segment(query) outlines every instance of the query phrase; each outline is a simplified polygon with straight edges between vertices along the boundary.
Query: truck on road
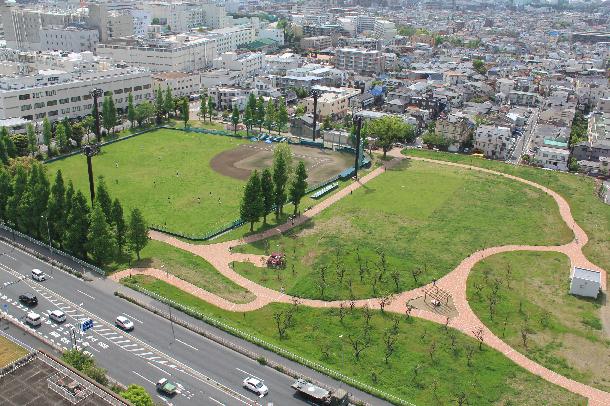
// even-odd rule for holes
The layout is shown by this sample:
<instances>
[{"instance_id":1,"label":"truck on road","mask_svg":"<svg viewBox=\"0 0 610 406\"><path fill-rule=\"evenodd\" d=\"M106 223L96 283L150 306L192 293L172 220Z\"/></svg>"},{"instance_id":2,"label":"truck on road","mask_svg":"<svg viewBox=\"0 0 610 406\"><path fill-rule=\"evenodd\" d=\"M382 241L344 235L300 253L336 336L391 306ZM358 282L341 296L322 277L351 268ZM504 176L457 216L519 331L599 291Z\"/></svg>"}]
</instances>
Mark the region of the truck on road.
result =
<instances>
[{"instance_id":1,"label":"truck on road","mask_svg":"<svg viewBox=\"0 0 610 406\"><path fill-rule=\"evenodd\" d=\"M316 405L325 406L347 406L349 403L348 395L346 391L339 389L331 392L302 379L299 379L290 386L294 389L304 398Z\"/></svg>"},{"instance_id":2,"label":"truck on road","mask_svg":"<svg viewBox=\"0 0 610 406\"><path fill-rule=\"evenodd\" d=\"M168 396L172 396L176 393L176 389L177 389L176 385L165 378L161 378L156 384L156 389L160 392Z\"/></svg>"}]
</instances>

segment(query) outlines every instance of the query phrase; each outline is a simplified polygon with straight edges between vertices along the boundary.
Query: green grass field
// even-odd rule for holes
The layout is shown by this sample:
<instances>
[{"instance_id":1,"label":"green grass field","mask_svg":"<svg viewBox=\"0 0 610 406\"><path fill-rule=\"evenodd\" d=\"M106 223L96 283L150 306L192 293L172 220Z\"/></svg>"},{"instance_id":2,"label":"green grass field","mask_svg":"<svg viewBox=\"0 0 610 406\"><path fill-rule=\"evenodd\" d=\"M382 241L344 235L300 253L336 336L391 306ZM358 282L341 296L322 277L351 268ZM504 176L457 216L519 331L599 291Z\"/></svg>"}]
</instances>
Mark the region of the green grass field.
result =
<instances>
[{"instance_id":1,"label":"green grass field","mask_svg":"<svg viewBox=\"0 0 610 406\"><path fill-rule=\"evenodd\" d=\"M4 337L0 336L0 369L12 363L22 357L26 355L28 351Z\"/></svg>"},{"instance_id":2,"label":"green grass field","mask_svg":"<svg viewBox=\"0 0 610 406\"><path fill-rule=\"evenodd\" d=\"M600 319L601 298L596 301L569 295L570 262L564 254L548 252L513 252L493 256L476 265L468 281L468 297L470 305L477 315L493 332L519 351L555 372L606 391L610 391L610 337L604 336ZM492 294L496 285L497 294ZM494 296L497 304L493 306Z\"/></svg>"},{"instance_id":3,"label":"green grass field","mask_svg":"<svg viewBox=\"0 0 610 406\"><path fill-rule=\"evenodd\" d=\"M94 176L103 175L113 197L118 197L127 210L137 206L142 210L147 221L152 224L166 225L170 229L189 234L202 234L219 228L239 217L239 203L244 182L215 173L208 163L215 155L225 150L233 148L246 141L228 137L197 134L171 130L158 130L104 147L101 154L93 158ZM69 179L88 196L88 183L85 157L79 155L49 164L48 169L52 175L60 168L65 179Z\"/></svg>"},{"instance_id":4,"label":"green grass field","mask_svg":"<svg viewBox=\"0 0 610 406\"><path fill-rule=\"evenodd\" d=\"M314 309L298 306L284 338L280 340L273 315L289 311L292 305L273 304L256 311L245 313L234 313L221 310L155 278L135 277L122 280L129 286L140 286L229 324L244 331L372 386L419 405L457 404L456 399L463 393L469 405L585 405L585 400L526 372L499 353L485 346L480 351L473 339L440 325L418 319L407 319L403 316L371 312L370 346L362 351L358 361L347 337L362 337L365 322L363 310L346 310L342 320L338 310ZM392 325L395 318L399 320L397 342L387 364L384 359L383 335ZM468 362L469 351L473 355Z\"/></svg>"},{"instance_id":5,"label":"green grass field","mask_svg":"<svg viewBox=\"0 0 610 406\"><path fill-rule=\"evenodd\" d=\"M410 161L402 163L396 170L389 170L331 207L309 222L285 235L235 248L243 252L264 253L279 251L286 253L288 265L285 270L278 271L255 267L250 264L235 264L235 269L252 280L275 289L284 287L289 294L305 297L332 299L366 298L411 289L439 278L451 271L460 261L475 251L487 247L509 244L562 244L571 240L572 234L561 220L555 202L543 192L514 181L473 171L446 167L436 164ZM418 270L422 273L418 276L412 274Z\"/></svg>"},{"instance_id":6,"label":"green grass field","mask_svg":"<svg viewBox=\"0 0 610 406\"><path fill-rule=\"evenodd\" d=\"M179 278L226 299L235 303L246 303L252 301L255 297L252 293L238 285L222 275L210 264L202 258L191 253L174 247L165 243L150 239L147 245L140 254L142 260L115 264L112 269L124 269L133 267L161 269Z\"/></svg>"},{"instance_id":7,"label":"green grass field","mask_svg":"<svg viewBox=\"0 0 610 406\"><path fill-rule=\"evenodd\" d=\"M564 197L570 205L572 214L577 222L589 236L589 242L584 248L584 252L590 260L605 269L610 270L610 219L610 206L606 205L597 197L595 179L587 176L538 169L530 167L509 165L502 162L464 155L422 150L405 150L408 155L460 163L487 168L521 177L535 182L550 188Z\"/></svg>"}]
</instances>

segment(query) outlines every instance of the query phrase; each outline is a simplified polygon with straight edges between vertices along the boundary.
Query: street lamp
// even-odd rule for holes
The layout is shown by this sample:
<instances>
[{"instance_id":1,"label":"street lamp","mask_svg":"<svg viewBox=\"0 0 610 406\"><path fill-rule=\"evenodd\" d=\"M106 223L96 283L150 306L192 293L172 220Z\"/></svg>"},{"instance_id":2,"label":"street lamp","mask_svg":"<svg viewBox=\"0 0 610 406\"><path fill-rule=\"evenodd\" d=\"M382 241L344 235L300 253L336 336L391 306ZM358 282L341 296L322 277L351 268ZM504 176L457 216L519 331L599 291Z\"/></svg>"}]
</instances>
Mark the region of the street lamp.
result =
<instances>
[{"instance_id":1,"label":"street lamp","mask_svg":"<svg viewBox=\"0 0 610 406\"><path fill-rule=\"evenodd\" d=\"M344 352L342 347L341 352L342 366L344 366ZM338 336L342 343L343 334L342 334ZM341 388L343 381L339 379L340 387ZM343 345L340 346L343 347Z\"/></svg>"},{"instance_id":2,"label":"street lamp","mask_svg":"<svg viewBox=\"0 0 610 406\"><path fill-rule=\"evenodd\" d=\"M356 150L355 167L354 165L355 171L355 179L358 180L358 170L361 163L361 148L360 150L361 138L362 118L360 115L356 120Z\"/></svg>"},{"instance_id":3,"label":"street lamp","mask_svg":"<svg viewBox=\"0 0 610 406\"><path fill-rule=\"evenodd\" d=\"M317 117L317 107L318 97L320 96L320 92L319 91L314 89L311 94L313 98L313 140L315 143L316 137Z\"/></svg>"},{"instance_id":4,"label":"street lamp","mask_svg":"<svg viewBox=\"0 0 610 406\"><path fill-rule=\"evenodd\" d=\"M90 91L90 95L94 98L94 107L93 111L95 122L95 133L98 144L101 140L100 124L99 113L98 98L103 95L103 90L99 88L95 88Z\"/></svg>"},{"instance_id":5,"label":"street lamp","mask_svg":"<svg viewBox=\"0 0 610 406\"><path fill-rule=\"evenodd\" d=\"M49 251L51 255L53 253L52 244L49 225L48 216L44 215L41 215L40 217L41 219L44 218L46 222L47 228L48 237L48 241Z\"/></svg>"}]
</instances>

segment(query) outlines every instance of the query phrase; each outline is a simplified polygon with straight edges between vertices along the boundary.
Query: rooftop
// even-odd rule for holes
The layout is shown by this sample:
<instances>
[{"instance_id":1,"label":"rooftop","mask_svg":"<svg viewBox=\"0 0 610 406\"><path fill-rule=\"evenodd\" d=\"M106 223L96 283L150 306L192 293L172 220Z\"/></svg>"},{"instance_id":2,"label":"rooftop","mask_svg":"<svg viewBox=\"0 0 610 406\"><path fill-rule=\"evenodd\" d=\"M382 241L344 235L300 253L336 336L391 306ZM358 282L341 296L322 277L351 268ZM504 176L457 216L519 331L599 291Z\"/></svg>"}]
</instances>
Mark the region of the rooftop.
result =
<instances>
[{"instance_id":1,"label":"rooftop","mask_svg":"<svg viewBox=\"0 0 610 406\"><path fill-rule=\"evenodd\" d=\"M585 269L584 268L574 267L572 278L573 277L581 279L600 283L601 285L601 273L597 271Z\"/></svg>"}]
</instances>

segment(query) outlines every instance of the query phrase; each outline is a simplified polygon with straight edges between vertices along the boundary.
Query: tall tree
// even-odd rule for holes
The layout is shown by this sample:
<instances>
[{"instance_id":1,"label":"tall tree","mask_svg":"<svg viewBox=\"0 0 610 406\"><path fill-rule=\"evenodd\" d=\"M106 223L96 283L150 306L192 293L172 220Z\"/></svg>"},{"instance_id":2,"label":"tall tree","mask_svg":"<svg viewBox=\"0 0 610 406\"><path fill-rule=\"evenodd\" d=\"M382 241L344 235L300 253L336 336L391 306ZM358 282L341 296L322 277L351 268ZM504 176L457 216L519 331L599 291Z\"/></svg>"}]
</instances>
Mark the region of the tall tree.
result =
<instances>
[{"instance_id":1,"label":"tall tree","mask_svg":"<svg viewBox=\"0 0 610 406\"><path fill-rule=\"evenodd\" d=\"M37 141L35 129L32 123L28 123L26 127L26 133L28 141L28 151L31 156L35 156L37 149Z\"/></svg>"},{"instance_id":2,"label":"tall tree","mask_svg":"<svg viewBox=\"0 0 610 406\"><path fill-rule=\"evenodd\" d=\"M256 123L259 127L259 132L262 131L262 128L265 122L265 105L264 100L262 96L259 96L256 103L255 119Z\"/></svg>"},{"instance_id":3,"label":"tall tree","mask_svg":"<svg viewBox=\"0 0 610 406\"><path fill-rule=\"evenodd\" d=\"M254 170L249 179L245 187L240 208L240 215L242 220L250 223L250 231L253 231L253 226L255 222L257 222L263 213L263 199L261 191L261 181L257 170Z\"/></svg>"},{"instance_id":4,"label":"tall tree","mask_svg":"<svg viewBox=\"0 0 610 406\"><path fill-rule=\"evenodd\" d=\"M364 128L366 136L376 138L377 145L382 148L385 159L387 151L391 149L394 142L401 140L407 140L414 136L414 132L411 126L398 116L385 116L380 118L368 121Z\"/></svg>"},{"instance_id":5,"label":"tall tree","mask_svg":"<svg viewBox=\"0 0 610 406\"><path fill-rule=\"evenodd\" d=\"M123 209L118 199L115 198L112 206L111 221L115 231L116 235L116 241L119 255L122 255L124 247L126 243L127 227L124 217Z\"/></svg>"},{"instance_id":6,"label":"tall tree","mask_svg":"<svg viewBox=\"0 0 610 406\"><path fill-rule=\"evenodd\" d=\"M8 220L6 212L7 208L7 204L9 199L12 194L12 188L11 177L7 171L0 166L0 220L4 221ZM0 143L2 143L1 139Z\"/></svg>"},{"instance_id":7,"label":"tall tree","mask_svg":"<svg viewBox=\"0 0 610 406\"><path fill-rule=\"evenodd\" d=\"M244 113L243 122L246 127L246 132L248 136L249 132L252 128L253 124L253 114L252 110L250 106L246 106L245 112Z\"/></svg>"},{"instance_id":8,"label":"tall tree","mask_svg":"<svg viewBox=\"0 0 610 406\"><path fill-rule=\"evenodd\" d=\"M45 168L40 164L35 164L38 168L35 174L36 179L33 183L32 194L32 205L29 211L34 220L33 223L34 230L32 231L39 236L46 235L46 220L48 213L48 205L50 193L50 184L45 172ZM42 216L46 219L43 221Z\"/></svg>"},{"instance_id":9,"label":"tall tree","mask_svg":"<svg viewBox=\"0 0 610 406\"><path fill-rule=\"evenodd\" d=\"M294 214L296 214L301 200L304 196L307 188L307 181L308 176L306 170L304 162L300 160L296 168L295 174L291 183L289 192L290 196L290 199L294 205Z\"/></svg>"},{"instance_id":10,"label":"tall tree","mask_svg":"<svg viewBox=\"0 0 610 406\"><path fill-rule=\"evenodd\" d=\"M286 170L288 178L290 178L292 174L293 170L293 153L290 147L287 143L280 143L275 146L273 153L274 161L278 155L282 155L286 166Z\"/></svg>"},{"instance_id":11,"label":"tall tree","mask_svg":"<svg viewBox=\"0 0 610 406\"><path fill-rule=\"evenodd\" d=\"M189 120L190 118L190 107L188 98L184 98L182 101L181 108L181 113L182 119L184 123L184 127L186 128Z\"/></svg>"},{"instance_id":12,"label":"tall tree","mask_svg":"<svg viewBox=\"0 0 610 406\"><path fill-rule=\"evenodd\" d=\"M19 214L19 207L20 203L23 199L27 186L28 178L26 170L22 165L18 165L13 179L12 188L12 193L7 202L6 211L6 216L9 222L14 226L18 226Z\"/></svg>"},{"instance_id":13,"label":"tall tree","mask_svg":"<svg viewBox=\"0 0 610 406\"><path fill-rule=\"evenodd\" d=\"M203 120L205 122L208 110L207 105L207 98L202 96L200 99L200 105L198 113L199 118Z\"/></svg>"},{"instance_id":14,"label":"tall tree","mask_svg":"<svg viewBox=\"0 0 610 406\"><path fill-rule=\"evenodd\" d=\"M103 266L111 262L115 257L117 250L116 245L116 241L108 220L104 213L99 201L95 200L89 219L90 224L89 228L87 249L94 263Z\"/></svg>"},{"instance_id":15,"label":"tall tree","mask_svg":"<svg viewBox=\"0 0 610 406\"><path fill-rule=\"evenodd\" d=\"M233 108L231 117L231 121L233 125L234 129L234 134L236 135L238 125L240 120L240 114L238 109L236 105Z\"/></svg>"},{"instance_id":16,"label":"tall tree","mask_svg":"<svg viewBox=\"0 0 610 406\"><path fill-rule=\"evenodd\" d=\"M38 237L38 230L39 216L44 214L44 211L37 214L34 210L36 196L37 184L39 181L38 171L42 169L37 165L33 165L29 171L25 190L17 208L17 228L23 232Z\"/></svg>"},{"instance_id":17,"label":"tall tree","mask_svg":"<svg viewBox=\"0 0 610 406\"><path fill-rule=\"evenodd\" d=\"M61 245L62 238L67 224L65 213L66 207L66 190L61 170L58 170L53 184L51 188L50 196L48 206L48 214L49 230L52 240L57 242Z\"/></svg>"},{"instance_id":18,"label":"tall tree","mask_svg":"<svg viewBox=\"0 0 610 406\"><path fill-rule=\"evenodd\" d=\"M0 164L2 164L7 165L9 161L9 156L7 152L5 141L5 138L1 137L0 138Z\"/></svg>"},{"instance_id":19,"label":"tall tree","mask_svg":"<svg viewBox=\"0 0 610 406\"><path fill-rule=\"evenodd\" d=\"M73 126L69 119L66 116L62 122L64 127L66 139L67 148L69 149L70 147L70 140L72 139L73 135Z\"/></svg>"},{"instance_id":20,"label":"tall tree","mask_svg":"<svg viewBox=\"0 0 610 406\"><path fill-rule=\"evenodd\" d=\"M110 110L111 109L110 102L110 96L105 96L103 100L102 107L102 126L106 129L106 133L109 134L112 127L112 116Z\"/></svg>"},{"instance_id":21,"label":"tall tree","mask_svg":"<svg viewBox=\"0 0 610 406\"><path fill-rule=\"evenodd\" d=\"M65 152L67 149L67 139L64 125L62 123L58 123L56 126L55 132L57 149L61 153Z\"/></svg>"},{"instance_id":22,"label":"tall tree","mask_svg":"<svg viewBox=\"0 0 610 406\"><path fill-rule=\"evenodd\" d=\"M52 156L51 144L52 136L52 127L47 117L46 116L43 120L43 139L44 143L47 147L47 154L49 157Z\"/></svg>"},{"instance_id":23,"label":"tall tree","mask_svg":"<svg viewBox=\"0 0 610 406\"><path fill-rule=\"evenodd\" d=\"M140 254L141 250L145 247L148 242L148 233L147 226L140 210L135 207L131 212L128 231L127 238L128 243L131 249L136 253L138 260L140 260Z\"/></svg>"},{"instance_id":24,"label":"tall tree","mask_svg":"<svg viewBox=\"0 0 610 406\"><path fill-rule=\"evenodd\" d=\"M214 116L215 112L216 105L211 95L210 97L209 95L207 105L207 109L209 117L210 122L212 122L213 114Z\"/></svg>"},{"instance_id":25,"label":"tall tree","mask_svg":"<svg viewBox=\"0 0 610 406\"><path fill-rule=\"evenodd\" d=\"M265 111L265 118L264 120L266 129L270 132L271 132L276 121L276 110L274 102L270 99L267 103Z\"/></svg>"},{"instance_id":26,"label":"tall tree","mask_svg":"<svg viewBox=\"0 0 610 406\"><path fill-rule=\"evenodd\" d=\"M65 235L65 247L67 251L80 258L85 259L87 254L89 222L89 210L86 199L80 190L75 192L75 193L70 204L70 212L68 218L68 223Z\"/></svg>"},{"instance_id":27,"label":"tall tree","mask_svg":"<svg viewBox=\"0 0 610 406\"><path fill-rule=\"evenodd\" d=\"M274 192L274 200L276 216L277 218L282 213L283 209L283 205L285 204L287 196L286 195L286 185L288 178L288 173L284 155L282 154L274 155L273 170Z\"/></svg>"},{"instance_id":28,"label":"tall tree","mask_svg":"<svg viewBox=\"0 0 610 406\"><path fill-rule=\"evenodd\" d=\"M109 95L109 107L110 121L112 132L114 135L116 124L117 126L118 120L118 115L114 100L112 95Z\"/></svg>"},{"instance_id":29,"label":"tall tree","mask_svg":"<svg viewBox=\"0 0 610 406\"><path fill-rule=\"evenodd\" d=\"M160 85L159 86L155 95L155 112L157 120L157 124L160 124L164 116L165 112L165 105L164 101L163 92Z\"/></svg>"},{"instance_id":30,"label":"tall tree","mask_svg":"<svg viewBox=\"0 0 610 406\"><path fill-rule=\"evenodd\" d=\"M274 190L272 174L270 168L265 168L261 175L261 191L263 202L263 221L265 225L267 223L266 218L268 214L272 211L274 203Z\"/></svg>"},{"instance_id":31,"label":"tall tree","mask_svg":"<svg viewBox=\"0 0 610 406\"><path fill-rule=\"evenodd\" d=\"M68 185L66 189L64 203L65 201L65 211L64 216L66 220L67 221L69 217L71 208L71 203L74 197L74 192L75 194L74 187L72 181L73 180L68 180Z\"/></svg>"},{"instance_id":32,"label":"tall tree","mask_svg":"<svg viewBox=\"0 0 610 406\"><path fill-rule=\"evenodd\" d=\"M134 124L136 120L136 114L135 107L133 101L133 96L131 92L129 92L128 98L127 117L130 122L132 130L134 128Z\"/></svg>"},{"instance_id":33,"label":"tall tree","mask_svg":"<svg viewBox=\"0 0 610 406\"><path fill-rule=\"evenodd\" d=\"M278 104L278 109L276 115L276 123L278 134L279 135L284 129L289 119L285 100L282 96L279 100Z\"/></svg>"},{"instance_id":34,"label":"tall tree","mask_svg":"<svg viewBox=\"0 0 610 406\"><path fill-rule=\"evenodd\" d=\"M112 206L112 200L111 198L103 176L99 176L98 178L96 191L95 196L95 200L100 203L102 209L106 218L106 219L110 220L111 216Z\"/></svg>"},{"instance_id":35,"label":"tall tree","mask_svg":"<svg viewBox=\"0 0 610 406\"><path fill-rule=\"evenodd\" d=\"M83 123L76 122L72 127L72 138L78 147L82 146L82 141L86 133L86 128L83 124Z\"/></svg>"},{"instance_id":36,"label":"tall tree","mask_svg":"<svg viewBox=\"0 0 610 406\"><path fill-rule=\"evenodd\" d=\"M169 117L171 112L173 112L175 108L174 100L172 94L171 87L170 89L169 84L166 88L164 96L164 111L167 116L168 119Z\"/></svg>"}]
</instances>

